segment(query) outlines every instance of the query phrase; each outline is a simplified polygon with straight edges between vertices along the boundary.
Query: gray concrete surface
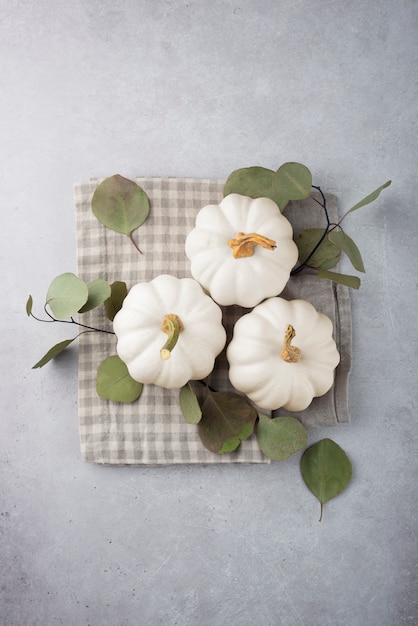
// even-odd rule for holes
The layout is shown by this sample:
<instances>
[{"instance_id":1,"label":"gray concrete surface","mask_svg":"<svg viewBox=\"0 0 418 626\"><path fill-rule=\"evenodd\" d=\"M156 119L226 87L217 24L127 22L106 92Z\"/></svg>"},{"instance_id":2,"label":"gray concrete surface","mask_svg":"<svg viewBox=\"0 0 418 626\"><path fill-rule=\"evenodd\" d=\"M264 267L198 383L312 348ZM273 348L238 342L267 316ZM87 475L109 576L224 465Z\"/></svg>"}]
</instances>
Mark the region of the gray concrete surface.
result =
<instances>
[{"instance_id":1,"label":"gray concrete surface","mask_svg":"<svg viewBox=\"0 0 418 626\"><path fill-rule=\"evenodd\" d=\"M0 514L1 560L0 623L4 626L175 626L394 626L418 624L417 586L417 466L416 363L417 341L417 129L418 3L414 0L346 1L272 0L36 0L1 0L0 41L1 268L2 274ZM353 482L346 492L326 505L323 522L318 524L319 505L300 480L298 454L284 464L250 466L110 468L87 465L80 459L77 426L76 351L36 372L29 369L51 344L66 337L67 328L46 326L27 319L23 308L29 292L39 304L53 275L75 270L73 181L114 174L224 177L237 167L257 164L273 168L290 159L308 164L318 185L337 194L342 210L391 177L394 182L377 203L350 216L345 225L361 249L367 271L360 291L353 293L354 361L350 387L352 424L309 433L310 443L328 435L344 447L354 463Z\"/></svg>"}]
</instances>

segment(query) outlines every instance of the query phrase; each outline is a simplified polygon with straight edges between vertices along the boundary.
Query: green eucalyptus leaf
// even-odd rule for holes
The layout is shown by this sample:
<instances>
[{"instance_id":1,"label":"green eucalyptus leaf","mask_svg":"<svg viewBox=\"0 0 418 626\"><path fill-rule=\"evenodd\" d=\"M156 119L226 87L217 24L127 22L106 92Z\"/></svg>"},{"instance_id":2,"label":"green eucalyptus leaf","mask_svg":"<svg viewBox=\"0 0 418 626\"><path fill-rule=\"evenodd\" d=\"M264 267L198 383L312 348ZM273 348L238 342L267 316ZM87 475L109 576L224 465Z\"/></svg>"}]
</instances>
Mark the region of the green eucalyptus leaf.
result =
<instances>
[{"instance_id":1,"label":"green eucalyptus leaf","mask_svg":"<svg viewBox=\"0 0 418 626\"><path fill-rule=\"evenodd\" d=\"M105 280L101 279L97 279L87 284L88 292L88 297L87 301L79 311L79 313L83 313L91 310L104 303L105 300L110 297L111 293L111 287Z\"/></svg>"},{"instance_id":2,"label":"green eucalyptus leaf","mask_svg":"<svg viewBox=\"0 0 418 626\"><path fill-rule=\"evenodd\" d=\"M28 316L30 316L32 312L33 303L33 299L31 295L29 295L29 296L26 303L26 312Z\"/></svg>"},{"instance_id":3,"label":"green eucalyptus leaf","mask_svg":"<svg viewBox=\"0 0 418 626\"><path fill-rule=\"evenodd\" d=\"M361 282L360 278L356 276L327 271L328 270L318 269L318 278L323 279L331 280L339 284L341 284L351 288L358 289L360 288Z\"/></svg>"},{"instance_id":4,"label":"green eucalyptus leaf","mask_svg":"<svg viewBox=\"0 0 418 626\"><path fill-rule=\"evenodd\" d=\"M309 169L305 166L299 163L293 162L288 162L281 166L274 175L273 180L273 185L274 189L279 195L278 205L282 211L290 200L299 200L307 198L311 195L312 183L312 175Z\"/></svg>"},{"instance_id":5,"label":"green eucalyptus leaf","mask_svg":"<svg viewBox=\"0 0 418 626\"><path fill-rule=\"evenodd\" d=\"M224 197L232 193L236 193L254 198L263 197L267 197L278 203L280 195L273 187L273 179L275 172L265 168L257 166L238 169L231 173L226 182L224 188Z\"/></svg>"},{"instance_id":6,"label":"green eucalyptus leaf","mask_svg":"<svg viewBox=\"0 0 418 626\"><path fill-rule=\"evenodd\" d=\"M347 211L341 219L340 222L350 213L372 202L378 198L382 190L386 188L391 185L391 180L389 180L379 187Z\"/></svg>"},{"instance_id":7,"label":"green eucalyptus leaf","mask_svg":"<svg viewBox=\"0 0 418 626\"><path fill-rule=\"evenodd\" d=\"M242 439L238 436L237 437L233 437L225 441L220 449L219 448L218 454L225 454L230 453L234 451L240 446L241 442Z\"/></svg>"},{"instance_id":8,"label":"green eucalyptus leaf","mask_svg":"<svg viewBox=\"0 0 418 626\"><path fill-rule=\"evenodd\" d=\"M93 213L100 222L110 229L129 236L135 230L146 220L149 212L149 201L147 196L143 189L134 182L117 174L106 179L98 185L93 195L91 204Z\"/></svg>"},{"instance_id":9,"label":"green eucalyptus leaf","mask_svg":"<svg viewBox=\"0 0 418 626\"><path fill-rule=\"evenodd\" d=\"M58 355L66 349L77 337L73 337L75 338L65 340L58 343L51 348L32 368L33 369L41 368Z\"/></svg>"},{"instance_id":10,"label":"green eucalyptus leaf","mask_svg":"<svg viewBox=\"0 0 418 626\"><path fill-rule=\"evenodd\" d=\"M299 261L302 265L306 263L309 267L327 269L333 268L339 261L341 252L339 247L332 243L326 236L320 244L319 243L324 234L324 229L318 228L312 228L302 231L296 241L299 252ZM312 254L312 250L316 251ZM319 247L315 250L316 246Z\"/></svg>"},{"instance_id":11,"label":"green eucalyptus leaf","mask_svg":"<svg viewBox=\"0 0 418 626\"><path fill-rule=\"evenodd\" d=\"M122 281L114 281L110 286L111 292L110 297L105 300L104 305L107 317L112 322L116 314L121 308L124 300L128 292L126 283Z\"/></svg>"},{"instance_id":12,"label":"green eucalyptus leaf","mask_svg":"<svg viewBox=\"0 0 418 626\"><path fill-rule=\"evenodd\" d=\"M77 313L86 302L88 297L88 288L85 282L73 274L68 272L57 276L51 283L48 290L46 298L46 302L57 319L62 320L72 316Z\"/></svg>"},{"instance_id":13,"label":"green eucalyptus leaf","mask_svg":"<svg viewBox=\"0 0 418 626\"><path fill-rule=\"evenodd\" d=\"M326 438L310 446L302 455L300 465L302 477L309 490L315 495L321 504L321 512L320 521L322 518L323 504L327 501L341 493L350 483L352 475L352 466L348 457L344 451L340 446L330 439Z\"/></svg>"},{"instance_id":14,"label":"green eucalyptus leaf","mask_svg":"<svg viewBox=\"0 0 418 626\"><path fill-rule=\"evenodd\" d=\"M306 446L307 442L307 434L305 429L301 422L295 418L286 416L270 418L262 414L259 414L259 420L256 429L256 435L259 446L262 452L269 458L278 461L282 461L288 458L299 450Z\"/></svg>"},{"instance_id":15,"label":"green eucalyptus leaf","mask_svg":"<svg viewBox=\"0 0 418 626\"><path fill-rule=\"evenodd\" d=\"M188 424L196 424L201 420L202 414L200 406L197 398L189 383L188 383L180 389L179 396L179 402L182 413L185 419Z\"/></svg>"},{"instance_id":16,"label":"green eucalyptus leaf","mask_svg":"<svg viewBox=\"0 0 418 626\"><path fill-rule=\"evenodd\" d=\"M202 417L198 425L198 432L204 446L213 452L218 453L225 453L224 445L231 446L230 440L236 438L240 440L249 436L253 430L257 414L255 410L244 397L232 392L214 392L207 390L205 397L201 403Z\"/></svg>"},{"instance_id":17,"label":"green eucalyptus leaf","mask_svg":"<svg viewBox=\"0 0 418 626\"><path fill-rule=\"evenodd\" d=\"M243 426L241 431L238 435L226 440L223 444L218 453L219 454L223 454L227 453L232 452L238 448L242 441L250 437L253 432L254 428L254 422L246 422Z\"/></svg>"},{"instance_id":18,"label":"green eucalyptus leaf","mask_svg":"<svg viewBox=\"0 0 418 626\"><path fill-rule=\"evenodd\" d=\"M130 376L127 366L116 354L105 359L100 365L97 372L96 387L97 394L101 397L108 400L127 403L135 401L141 395L143 387L142 383L136 381Z\"/></svg>"},{"instance_id":19,"label":"green eucalyptus leaf","mask_svg":"<svg viewBox=\"0 0 418 626\"><path fill-rule=\"evenodd\" d=\"M328 234L328 238L332 243L338 247L347 255L351 262L353 266L356 270L361 272L365 272L364 266L360 251L354 241L347 235L342 231L337 232L333 231Z\"/></svg>"},{"instance_id":20,"label":"green eucalyptus leaf","mask_svg":"<svg viewBox=\"0 0 418 626\"><path fill-rule=\"evenodd\" d=\"M276 172L272 170L257 166L239 169L235 171L228 177L224 189L224 196L233 193L237 193L254 198L261 197L267 197L275 201L282 212L289 201L302 199L310 196L312 183L312 176L308 168L301 164L293 162L283 164Z\"/></svg>"}]
</instances>

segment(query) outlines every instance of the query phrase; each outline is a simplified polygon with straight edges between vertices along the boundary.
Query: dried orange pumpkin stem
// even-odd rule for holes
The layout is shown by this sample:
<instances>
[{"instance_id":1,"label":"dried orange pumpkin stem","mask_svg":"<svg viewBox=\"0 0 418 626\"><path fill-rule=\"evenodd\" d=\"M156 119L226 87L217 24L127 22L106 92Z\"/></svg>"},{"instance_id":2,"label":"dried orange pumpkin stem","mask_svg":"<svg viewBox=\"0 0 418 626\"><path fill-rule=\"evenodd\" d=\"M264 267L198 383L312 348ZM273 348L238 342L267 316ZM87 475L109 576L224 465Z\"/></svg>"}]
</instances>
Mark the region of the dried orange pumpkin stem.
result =
<instances>
[{"instance_id":1,"label":"dried orange pumpkin stem","mask_svg":"<svg viewBox=\"0 0 418 626\"><path fill-rule=\"evenodd\" d=\"M160 354L161 358L165 360L169 359L172 351L177 343L179 336L180 332L184 331L184 327L179 317L175 314L167 314L162 321L161 330L168 335L167 340L162 348L161 347Z\"/></svg>"},{"instance_id":2,"label":"dried orange pumpkin stem","mask_svg":"<svg viewBox=\"0 0 418 626\"><path fill-rule=\"evenodd\" d=\"M229 241L228 244L233 250L233 254L234 258L239 258L248 257L253 255L255 246L259 245L266 249L273 250L277 247L275 241L257 233L246 234L239 231L236 238Z\"/></svg>"},{"instance_id":3,"label":"dried orange pumpkin stem","mask_svg":"<svg viewBox=\"0 0 418 626\"><path fill-rule=\"evenodd\" d=\"M296 335L295 329L289 324L286 329L283 344L283 349L281 355L283 360L289 363L295 363L299 361L301 357L301 350L297 347L291 345L291 342Z\"/></svg>"}]
</instances>

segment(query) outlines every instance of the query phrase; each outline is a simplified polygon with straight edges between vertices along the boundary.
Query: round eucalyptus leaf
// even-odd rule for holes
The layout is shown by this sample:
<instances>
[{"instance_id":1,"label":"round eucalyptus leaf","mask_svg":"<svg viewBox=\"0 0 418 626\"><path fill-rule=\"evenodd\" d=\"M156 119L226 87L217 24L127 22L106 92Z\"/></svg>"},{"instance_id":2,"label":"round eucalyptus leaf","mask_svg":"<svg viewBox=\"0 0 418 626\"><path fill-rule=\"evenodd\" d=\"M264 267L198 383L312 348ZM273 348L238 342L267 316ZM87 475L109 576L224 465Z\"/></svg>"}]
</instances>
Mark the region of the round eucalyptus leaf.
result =
<instances>
[{"instance_id":1,"label":"round eucalyptus leaf","mask_svg":"<svg viewBox=\"0 0 418 626\"><path fill-rule=\"evenodd\" d=\"M136 229L146 220L149 212L149 201L147 196L143 189L134 182L117 174L106 179L98 185L93 195L91 205L93 213L100 222L110 229L129 236Z\"/></svg>"},{"instance_id":2,"label":"round eucalyptus leaf","mask_svg":"<svg viewBox=\"0 0 418 626\"><path fill-rule=\"evenodd\" d=\"M142 383L136 381L130 376L127 366L116 354L105 359L100 365L98 369L96 383L96 390L98 395L105 399L117 402L132 402L139 398L142 392L143 387Z\"/></svg>"},{"instance_id":3,"label":"round eucalyptus leaf","mask_svg":"<svg viewBox=\"0 0 418 626\"><path fill-rule=\"evenodd\" d=\"M327 501L341 493L350 483L352 475L352 465L347 455L341 447L330 439L326 438L310 446L302 455L300 465L302 477L309 490L314 494L321 504L321 520L323 504Z\"/></svg>"},{"instance_id":4,"label":"round eucalyptus leaf","mask_svg":"<svg viewBox=\"0 0 418 626\"><path fill-rule=\"evenodd\" d=\"M198 400L189 383L188 383L180 389L179 396L179 402L182 413L185 419L188 424L196 424L201 420L202 414Z\"/></svg>"},{"instance_id":5,"label":"round eucalyptus leaf","mask_svg":"<svg viewBox=\"0 0 418 626\"><path fill-rule=\"evenodd\" d=\"M88 288L85 282L72 273L65 273L56 277L51 283L47 291L46 302L55 317L60 320L68 318L76 314L86 302L88 297Z\"/></svg>"},{"instance_id":6,"label":"round eucalyptus leaf","mask_svg":"<svg viewBox=\"0 0 418 626\"><path fill-rule=\"evenodd\" d=\"M225 441L220 449L219 448L218 454L225 454L230 453L234 451L239 447L241 443L241 439L237 436L238 437L233 437Z\"/></svg>"},{"instance_id":7,"label":"round eucalyptus leaf","mask_svg":"<svg viewBox=\"0 0 418 626\"><path fill-rule=\"evenodd\" d=\"M122 281L114 281L110 286L111 292L109 297L104 301L104 305L107 317L111 321L113 321L116 314L121 308L124 300L128 292L126 283Z\"/></svg>"},{"instance_id":8,"label":"round eucalyptus leaf","mask_svg":"<svg viewBox=\"0 0 418 626\"><path fill-rule=\"evenodd\" d=\"M274 171L258 166L238 169L231 173L226 182L224 188L224 197L232 193L236 193L254 198L263 197L267 197L273 200L279 205L279 201L281 197L280 193L274 189L273 184Z\"/></svg>"},{"instance_id":9,"label":"round eucalyptus leaf","mask_svg":"<svg viewBox=\"0 0 418 626\"><path fill-rule=\"evenodd\" d=\"M254 427L254 422L246 422L243 426L241 432L236 436L229 439L225 440L222 446L218 452L218 454L222 454L229 453L234 451L238 448L242 441L246 439L253 433Z\"/></svg>"},{"instance_id":10,"label":"round eucalyptus leaf","mask_svg":"<svg viewBox=\"0 0 418 626\"><path fill-rule=\"evenodd\" d=\"M256 429L256 434L258 443L261 450L268 458L279 461L285 460L302 448L306 446L307 440L307 433L300 421L295 418L286 416L270 418L261 414Z\"/></svg>"},{"instance_id":11,"label":"round eucalyptus leaf","mask_svg":"<svg viewBox=\"0 0 418 626\"><path fill-rule=\"evenodd\" d=\"M302 164L294 162L287 162L280 167L274 175L273 180L273 186L275 191L280 194L280 208L284 204L291 200L299 200L307 198L311 195L312 185L312 175L309 169Z\"/></svg>"},{"instance_id":12,"label":"round eucalyptus leaf","mask_svg":"<svg viewBox=\"0 0 418 626\"><path fill-rule=\"evenodd\" d=\"M83 313L91 310L102 304L106 299L110 297L111 293L111 287L105 280L101 279L97 279L87 284L88 292L88 297L87 301L79 311L79 313Z\"/></svg>"},{"instance_id":13,"label":"round eucalyptus leaf","mask_svg":"<svg viewBox=\"0 0 418 626\"><path fill-rule=\"evenodd\" d=\"M236 441L232 442L230 440L241 440L247 438L253 430L257 414L254 408L241 396L233 392L214 392L207 390L205 397L201 405L202 413L202 417L198 424L198 432L202 442L205 447L215 453L222 453L226 451L222 448L225 444L229 449L231 445L235 445Z\"/></svg>"},{"instance_id":14,"label":"round eucalyptus leaf","mask_svg":"<svg viewBox=\"0 0 418 626\"><path fill-rule=\"evenodd\" d=\"M302 265L306 263L309 267L327 269L332 269L338 262L342 250L326 237L320 242L324 234L324 229L318 228L311 228L303 231L295 241L299 251L299 261Z\"/></svg>"}]
</instances>

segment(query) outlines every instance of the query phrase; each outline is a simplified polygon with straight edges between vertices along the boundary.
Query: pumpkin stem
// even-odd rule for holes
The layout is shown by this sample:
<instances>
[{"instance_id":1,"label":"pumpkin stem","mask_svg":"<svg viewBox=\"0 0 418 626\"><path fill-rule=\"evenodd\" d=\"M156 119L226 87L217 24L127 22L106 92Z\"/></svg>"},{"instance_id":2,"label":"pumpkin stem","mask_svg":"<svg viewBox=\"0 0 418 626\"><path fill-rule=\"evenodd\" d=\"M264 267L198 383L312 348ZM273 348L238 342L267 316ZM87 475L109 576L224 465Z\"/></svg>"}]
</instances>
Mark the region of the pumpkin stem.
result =
<instances>
[{"instance_id":1,"label":"pumpkin stem","mask_svg":"<svg viewBox=\"0 0 418 626\"><path fill-rule=\"evenodd\" d=\"M171 352L177 343L179 336L180 332L184 331L184 327L179 317L175 314L167 314L162 321L161 330L168 335L167 341L161 349L160 354L161 358L165 360L169 359L171 355Z\"/></svg>"},{"instance_id":2,"label":"pumpkin stem","mask_svg":"<svg viewBox=\"0 0 418 626\"><path fill-rule=\"evenodd\" d=\"M286 329L284 337L283 345L283 349L281 355L283 360L289 363L295 363L299 361L301 357L301 350L297 347L291 345L291 340L297 335L292 325L288 324Z\"/></svg>"},{"instance_id":3,"label":"pumpkin stem","mask_svg":"<svg viewBox=\"0 0 418 626\"><path fill-rule=\"evenodd\" d=\"M257 244L266 249L273 250L277 247L275 241L257 233L246 234L239 231L236 238L229 241L228 244L233 250L233 258L239 258L248 257L254 255L254 249Z\"/></svg>"}]
</instances>

